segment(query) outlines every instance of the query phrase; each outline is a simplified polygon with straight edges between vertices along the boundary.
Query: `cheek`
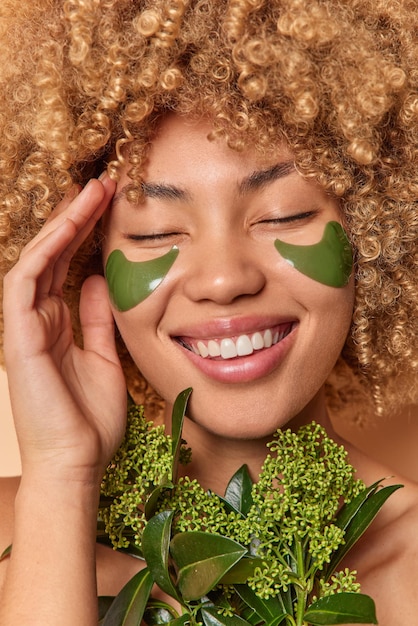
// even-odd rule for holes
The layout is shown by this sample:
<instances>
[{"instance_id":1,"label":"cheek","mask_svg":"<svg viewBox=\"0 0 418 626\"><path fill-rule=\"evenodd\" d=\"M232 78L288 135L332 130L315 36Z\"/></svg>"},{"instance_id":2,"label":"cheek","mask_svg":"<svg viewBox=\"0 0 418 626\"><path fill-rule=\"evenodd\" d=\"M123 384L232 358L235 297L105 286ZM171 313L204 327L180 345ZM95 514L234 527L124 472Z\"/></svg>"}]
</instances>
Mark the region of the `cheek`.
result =
<instances>
[{"instance_id":1,"label":"cheek","mask_svg":"<svg viewBox=\"0 0 418 626\"><path fill-rule=\"evenodd\" d=\"M313 362L317 359L323 360L328 363L333 367L338 358L345 343L352 321L354 302L354 280L352 277L347 286L339 289L327 287L322 287L317 284L315 289L313 281L308 281L312 284L311 295L311 301L312 311L315 311L315 303L317 307L317 314L312 314L312 322L315 317L314 325L317 336L317 348L318 352L313 351Z\"/></svg>"},{"instance_id":2,"label":"cheek","mask_svg":"<svg viewBox=\"0 0 418 626\"><path fill-rule=\"evenodd\" d=\"M277 239L275 243L275 247L282 257L294 268L306 276L322 284L336 288L345 287L349 282L353 266L351 245L342 227L338 222L332 221L326 224L321 241L313 245L300 245L290 244Z\"/></svg>"},{"instance_id":3,"label":"cheek","mask_svg":"<svg viewBox=\"0 0 418 626\"><path fill-rule=\"evenodd\" d=\"M114 319L120 335L133 361L143 376L147 377L149 373L149 369L160 371L161 365L161 354L159 353L157 359L157 353L155 341L156 337L156 329L157 323L154 316L149 310L148 301L126 312L114 311Z\"/></svg>"},{"instance_id":4,"label":"cheek","mask_svg":"<svg viewBox=\"0 0 418 626\"><path fill-rule=\"evenodd\" d=\"M166 254L158 258L142 262L133 262L128 260L121 250L115 250L110 254L106 263L105 274L110 298L114 307L119 311L127 311L135 307L151 295L164 279L176 259L179 252L177 248L174 248Z\"/></svg>"}]
</instances>

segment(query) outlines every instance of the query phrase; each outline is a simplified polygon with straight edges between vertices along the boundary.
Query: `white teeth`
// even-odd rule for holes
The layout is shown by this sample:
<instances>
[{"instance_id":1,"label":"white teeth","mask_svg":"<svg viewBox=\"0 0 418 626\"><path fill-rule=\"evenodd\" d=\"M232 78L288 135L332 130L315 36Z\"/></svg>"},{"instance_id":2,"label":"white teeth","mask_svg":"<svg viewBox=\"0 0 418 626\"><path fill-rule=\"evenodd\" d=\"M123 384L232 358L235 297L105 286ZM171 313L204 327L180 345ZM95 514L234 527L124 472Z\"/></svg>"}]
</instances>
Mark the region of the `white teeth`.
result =
<instances>
[{"instance_id":1,"label":"white teeth","mask_svg":"<svg viewBox=\"0 0 418 626\"><path fill-rule=\"evenodd\" d=\"M250 355L255 351L270 347L276 344L289 334L292 327L291 325L280 332L275 330L274 335L271 329L266 329L263 333L256 332L250 336L246 335L241 335L235 340L227 338L218 341L213 339L206 341L198 341L196 345L190 345L191 350L203 358L215 358L220 357L223 359L231 359L240 356L246 356Z\"/></svg>"},{"instance_id":2,"label":"white teeth","mask_svg":"<svg viewBox=\"0 0 418 626\"><path fill-rule=\"evenodd\" d=\"M212 357L217 357L221 356L221 349L219 345L216 341L212 340L209 340L207 348L208 348L209 356Z\"/></svg>"},{"instance_id":3,"label":"white teeth","mask_svg":"<svg viewBox=\"0 0 418 626\"><path fill-rule=\"evenodd\" d=\"M203 342L199 341L197 344L197 347L199 351L201 357L205 358L209 356L209 351L207 347Z\"/></svg>"},{"instance_id":4,"label":"white teeth","mask_svg":"<svg viewBox=\"0 0 418 626\"><path fill-rule=\"evenodd\" d=\"M252 343L250 339L247 335L243 335L238 338L236 345L238 356L245 356L249 355L253 353L253 347Z\"/></svg>"},{"instance_id":5,"label":"white teeth","mask_svg":"<svg viewBox=\"0 0 418 626\"><path fill-rule=\"evenodd\" d=\"M221 352L221 355L223 359L227 359L234 358L238 355L236 346L233 340L228 338L226 339L222 339L220 348Z\"/></svg>"},{"instance_id":6,"label":"white teeth","mask_svg":"<svg viewBox=\"0 0 418 626\"><path fill-rule=\"evenodd\" d=\"M271 346L273 342L273 338L272 333L270 329L269 329L264 332L264 344L266 348L272 347Z\"/></svg>"},{"instance_id":7,"label":"white teeth","mask_svg":"<svg viewBox=\"0 0 418 626\"><path fill-rule=\"evenodd\" d=\"M256 332L256 333L252 335L251 340L254 350L259 350L263 348L264 348L264 342L263 337L260 332Z\"/></svg>"}]
</instances>

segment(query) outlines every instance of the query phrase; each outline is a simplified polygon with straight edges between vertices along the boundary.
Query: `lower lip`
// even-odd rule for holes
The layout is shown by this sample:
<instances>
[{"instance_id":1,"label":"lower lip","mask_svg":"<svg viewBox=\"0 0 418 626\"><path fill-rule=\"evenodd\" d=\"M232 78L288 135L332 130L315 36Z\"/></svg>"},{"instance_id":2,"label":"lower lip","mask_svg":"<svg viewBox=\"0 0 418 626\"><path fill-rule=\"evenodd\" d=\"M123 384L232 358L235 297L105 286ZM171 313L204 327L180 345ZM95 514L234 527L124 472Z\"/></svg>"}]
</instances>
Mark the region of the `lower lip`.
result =
<instances>
[{"instance_id":1,"label":"lower lip","mask_svg":"<svg viewBox=\"0 0 418 626\"><path fill-rule=\"evenodd\" d=\"M253 381L267 376L275 370L282 362L286 356L293 342L297 327L297 325L286 337L276 344L268 348L263 349L259 351L255 351L249 356L223 360L213 360L209 358L203 358L191 351L180 346L183 351L190 360L203 374L216 381L223 383L244 383Z\"/></svg>"}]
</instances>

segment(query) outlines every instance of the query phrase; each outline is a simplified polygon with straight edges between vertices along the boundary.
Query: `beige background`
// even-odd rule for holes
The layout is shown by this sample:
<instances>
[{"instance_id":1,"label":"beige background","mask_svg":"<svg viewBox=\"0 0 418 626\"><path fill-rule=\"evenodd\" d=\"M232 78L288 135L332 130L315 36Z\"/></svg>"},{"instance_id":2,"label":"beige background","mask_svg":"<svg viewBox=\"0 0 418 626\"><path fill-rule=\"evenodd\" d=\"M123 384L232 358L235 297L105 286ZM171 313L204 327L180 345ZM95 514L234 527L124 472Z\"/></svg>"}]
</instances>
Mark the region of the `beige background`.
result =
<instances>
[{"instance_id":1,"label":"beige background","mask_svg":"<svg viewBox=\"0 0 418 626\"><path fill-rule=\"evenodd\" d=\"M355 443L368 454L380 460L391 468L418 481L418 405L402 408L399 412L390 422L376 425L360 431L355 429L344 420L340 419L333 420L337 430L342 435ZM6 374L0 369L0 476L12 476L20 473L20 462L17 442L12 420L7 385Z\"/></svg>"}]
</instances>

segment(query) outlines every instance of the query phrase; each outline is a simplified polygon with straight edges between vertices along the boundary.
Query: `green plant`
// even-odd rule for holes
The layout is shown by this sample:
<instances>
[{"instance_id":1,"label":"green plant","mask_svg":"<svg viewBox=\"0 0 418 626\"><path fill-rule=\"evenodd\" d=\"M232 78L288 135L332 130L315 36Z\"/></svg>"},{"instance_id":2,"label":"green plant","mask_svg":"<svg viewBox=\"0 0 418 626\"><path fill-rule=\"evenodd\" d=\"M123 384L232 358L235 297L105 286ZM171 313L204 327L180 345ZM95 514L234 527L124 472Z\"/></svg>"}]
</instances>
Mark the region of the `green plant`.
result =
<instances>
[{"instance_id":1,"label":"green plant","mask_svg":"<svg viewBox=\"0 0 418 626\"><path fill-rule=\"evenodd\" d=\"M345 450L328 438L323 428L314 423L303 427L297 433L287 430L277 432L272 442L258 481L253 483L245 464L233 475L223 497L204 491L196 481L178 477L178 462L187 463L190 454L181 438L182 425L191 389L179 394L173 410L172 439L144 419L143 408L130 404L129 424L125 438L103 480L98 538L145 560L144 567L122 590L116 598L99 598L101 626L120 626L169 624L175 626L185 624L211 626L316 626L336 624L377 623L373 599L360 593L355 571L337 570L342 559L368 527L386 500L401 485L382 487L380 481L369 487L354 478L354 469L347 463ZM154 582L174 601L170 604L153 599L152 590Z\"/></svg>"}]
</instances>

